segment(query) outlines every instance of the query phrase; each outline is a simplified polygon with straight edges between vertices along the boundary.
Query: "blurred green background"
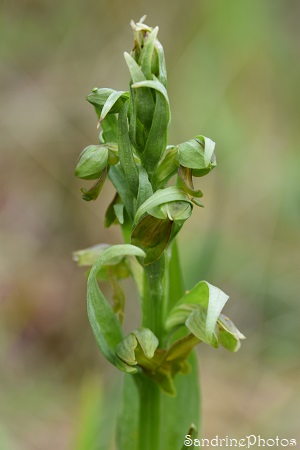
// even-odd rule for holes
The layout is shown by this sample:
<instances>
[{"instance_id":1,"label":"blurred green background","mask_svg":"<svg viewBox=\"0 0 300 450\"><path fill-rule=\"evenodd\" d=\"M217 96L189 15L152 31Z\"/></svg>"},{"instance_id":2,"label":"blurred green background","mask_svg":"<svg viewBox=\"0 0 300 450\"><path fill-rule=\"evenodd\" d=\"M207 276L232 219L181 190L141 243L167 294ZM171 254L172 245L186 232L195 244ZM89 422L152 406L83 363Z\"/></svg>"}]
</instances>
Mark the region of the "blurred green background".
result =
<instances>
[{"instance_id":1,"label":"blurred green background","mask_svg":"<svg viewBox=\"0 0 300 450\"><path fill-rule=\"evenodd\" d=\"M146 1L97 0L2 0L0 19L0 102L1 159L0 220L0 448L4 450L99 450L88 440L99 431L98 416L106 430L101 439L104 443L112 423L121 379L98 352L86 316L84 272L75 267L71 252L100 242L119 243L121 238L117 228L103 229L103 215L114 191L107 182L99 201L91 204L81 200L80 188L83 184L72 175L80 151L89 144L97 143L96 114L84 98L94 86L127 90L129 77L122 54L133 46L129 22L147 14L147 24L160 27L159 37L164 46L167 60L172 118L169 143L179 143L201 133L216 141L218 167L208 177L195 181L204 192L205 209L195 209L179 239L187 289L202 278L224 290L231 298L226 310L247 337L238 355L199 346L201 381L203 393L203 433L205 437L255 435L299 438L300 370L299 295L300 266L299 260L300 187L299 114L300 44L299 33L300 3L295 0L186 0ZM128 313L137 318L132 284L127 283Z\"/></svg>"}]
</instances>

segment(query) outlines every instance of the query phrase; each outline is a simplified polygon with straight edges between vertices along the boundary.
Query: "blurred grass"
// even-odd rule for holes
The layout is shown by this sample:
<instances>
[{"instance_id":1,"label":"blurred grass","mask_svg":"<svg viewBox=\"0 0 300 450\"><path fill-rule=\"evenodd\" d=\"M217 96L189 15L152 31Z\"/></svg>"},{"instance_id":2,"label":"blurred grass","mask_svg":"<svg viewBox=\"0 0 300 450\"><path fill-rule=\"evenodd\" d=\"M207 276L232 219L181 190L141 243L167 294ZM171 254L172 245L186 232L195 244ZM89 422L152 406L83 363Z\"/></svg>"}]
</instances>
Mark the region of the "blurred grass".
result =
<instances>
[{"instance_id":1,"label":"blurred grass","mask_svg":"<svg viewBox=\"0 0 300 450\"><path fill-rule=\"evenodd\" d=\"M167 57L172 118L169 143L181 142L201 132L217 142L218 168L206 179L196 181L204 192L205 210L196 210L180 238L186 284L189 288L200 278L219 286L231 296L230 314L248 338L238 355L227 355L200 347L202 382L204 393L204 432L208 435L246 433L296 435L299 410L299 223L300 219L299 154L299 3L295 1L221 0L214 2L204 0L152 2L138 1L25 0L21 1L1 1L0 27L1 167L0 211L0 326L0 444L1 448L19 450L72 448L80 414L80 385L87 383L89 373L102 373L105 387L115 375L99 354L90 331L85 312L85 283L82 272L71 261L71 251L100 242L120 242L118 229L103 230L103 214L114 192L109 185L105 186L101 200L93 204L83 203L80 194L81 183L72 176L80 149L97 141L96 116L84 99L93 86L127 89L128 77L122 53L133 45L128 21L148 13L147 23L160 26L160 35ZM126 284L127 296L131 298L131 286Z\"/></svg>"}]
</instances>

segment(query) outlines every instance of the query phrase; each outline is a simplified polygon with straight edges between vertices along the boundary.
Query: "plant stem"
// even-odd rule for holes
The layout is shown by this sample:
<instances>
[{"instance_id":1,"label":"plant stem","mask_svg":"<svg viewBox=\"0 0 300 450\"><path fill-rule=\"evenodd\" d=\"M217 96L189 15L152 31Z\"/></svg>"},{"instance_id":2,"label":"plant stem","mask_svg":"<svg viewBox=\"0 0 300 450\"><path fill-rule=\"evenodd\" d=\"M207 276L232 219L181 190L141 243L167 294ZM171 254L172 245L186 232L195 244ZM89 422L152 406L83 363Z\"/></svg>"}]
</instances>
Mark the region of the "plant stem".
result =
<instances>
[{"instance_id":1,"label":"plant stem","mask_svg":"<svg viewBox=\"0 0 300 450\"><path fill-rule=\"evenodd\" d=\"M143 319L142 326L151 329L158 338L160 343L160 347L162 347L164 339L164 328L163 324L164 322L165 304L168 298L168 284L167 282L168 278L167 273L168 267L166 258L166 255L162 255L162 257L157 261L145 267L144 274L144 292L142 310Z\"/></svg>"},{"instance_id":2,"label":"plant stem","mask_svg":"<svg viewBox=\"0 0 300 450\"><path fill-rule=\"evenodd\" d=\"M164 346L164 322L165 304L168 298L168 271L167 256L163 255L158 261L145 267L144 272L144 287L142 309L143 319L142 326L151 329L158 338L160 347ZM139 443L138 450L158 450L160 437L160 397L161 395L159 386L148 377L142 374L137 377L137 382L139 389L140 402L139 415Z\"/></svg>"},{"instance_id":3,"label":"plant stem","mask_svg":"<svg viewBox=\"0 0 300 450\"><path fill-rule=\"evenodd\" d=\"M137 376L137 382L139 389L140 402L139 415L139 437L138 450L159 450L160 432L160 389L158 385L150 379L144 375L141 374Z\"/></svg>"}]
</instances>

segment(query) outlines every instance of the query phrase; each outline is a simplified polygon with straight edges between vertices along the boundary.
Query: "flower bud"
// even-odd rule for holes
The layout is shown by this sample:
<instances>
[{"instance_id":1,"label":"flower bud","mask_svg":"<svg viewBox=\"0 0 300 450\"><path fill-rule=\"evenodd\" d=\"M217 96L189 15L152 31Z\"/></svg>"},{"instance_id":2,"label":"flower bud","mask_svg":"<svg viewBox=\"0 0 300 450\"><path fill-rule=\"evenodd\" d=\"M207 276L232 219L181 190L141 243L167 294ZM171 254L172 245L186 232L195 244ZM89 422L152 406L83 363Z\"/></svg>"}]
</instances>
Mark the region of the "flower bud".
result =
<instances>
[{"instance_id":1,"label":"flower bud","mask_svg":"<svg viewBox=\"0 0 300 450\"><path fill-rule=\"evenodd\" d=\"M188 141L183 143L178 146L178 160L180 165L186 168L192 169L193 176L200 177L205 175L211 171L216 165L216 160L214 152L215 144L212 140L202 135L199 135L194 138Z\"/></svg>"},{"instance_id":2,"label":"flower bud","mask_svg":"<svg viewBox=\"0 0 300 450\"><path fill-rule=\"evenodd\" d=\"M75 176L84 179L95 179L99 178L103 170L107 166L108 160L108 149L106 145L90 145L83 150L80 155L75 171Z\"/></svg>"}]
</instances>

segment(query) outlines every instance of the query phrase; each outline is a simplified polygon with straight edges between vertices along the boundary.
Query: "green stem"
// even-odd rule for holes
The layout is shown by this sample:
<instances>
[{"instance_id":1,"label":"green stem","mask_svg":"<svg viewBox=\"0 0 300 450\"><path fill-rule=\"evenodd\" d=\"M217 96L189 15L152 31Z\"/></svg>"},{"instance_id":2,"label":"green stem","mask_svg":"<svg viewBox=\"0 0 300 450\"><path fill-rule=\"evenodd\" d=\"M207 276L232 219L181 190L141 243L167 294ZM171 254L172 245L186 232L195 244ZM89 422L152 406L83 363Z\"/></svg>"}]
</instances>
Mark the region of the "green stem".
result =
<instances>
[{"instance_id":1,"label":"green stem","mask_svg":"<svg viewBox=\"0 0 300 450\"><path fill-rule=\"evenodd\" d=\"M167 256L163 255L158 261L145 267L144 272L144 287L142 307L142 326L150 329L158 337L160 347L164 346L164 321L165 305L168 298L168 271ZM142 374L137 376L137 382L139 389L140 404L139 407L139 443L138 450L158 450L160 439L160 423L161 395L159 386L148 377Z\"/></svg>"},{"instance_id":2,"label":"green stem","mask_svg":"<svg viewBox=\"0 0 300 450\"><path fill-rule=\"evenodd\" d=\"M168 271L167 256L164 254L158 261L145 267L144 272L144 292L142 308L142 326L151 329L160 341L160 347L162 347L164 342L164 321L165 307L168 297Z\"/></svg>"},{"instance_id":3,"label":"green stem","mask_svg":"<svg viewBox=\"0 0 300 450\"><path fill-rule=\"evenodd\" d=\"M141 374L136 377L139 390L140 397L139 420L139 439L138 450L159 450L160 434L160 411L161 407L160 402L160 390L159 386L145 375Z\"/></svg>"}]
</instances>

